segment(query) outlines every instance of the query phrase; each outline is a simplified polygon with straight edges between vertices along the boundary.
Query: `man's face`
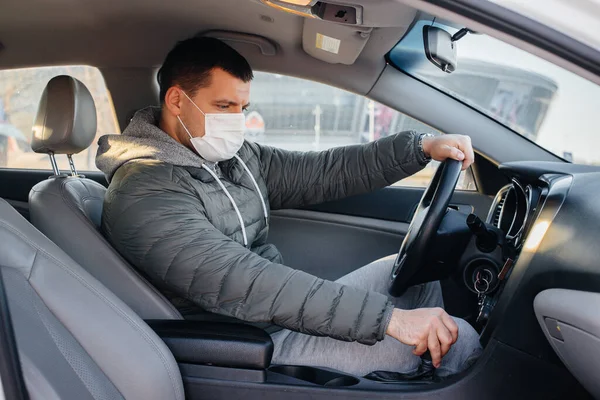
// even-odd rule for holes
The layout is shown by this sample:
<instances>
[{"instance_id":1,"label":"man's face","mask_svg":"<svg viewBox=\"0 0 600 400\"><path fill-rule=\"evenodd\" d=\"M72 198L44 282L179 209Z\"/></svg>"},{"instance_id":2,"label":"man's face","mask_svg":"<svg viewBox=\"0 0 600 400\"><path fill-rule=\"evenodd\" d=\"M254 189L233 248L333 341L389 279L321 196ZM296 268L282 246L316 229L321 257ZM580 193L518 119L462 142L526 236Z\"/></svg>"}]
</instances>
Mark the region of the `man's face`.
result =
<instances>
[{"instance_id":1,"label":"man's face","mask_svg":"<svg viewBox=\"0 0 600 400\"><path fill-rule=\"evenodd\" d=\"M250 82L244 82L221 69L216 68L211 71L210 84L206 87L198 89L194 95L188 94L193 102L206 114L213 113L241 113L249 106ZM181 115L180 117L188 128L192 136L197 137L202 137L205 133L205 119L203 114L182 94L180 99L181 103ZM189 137L185 131L180 132L180 138Z\"/></svg>"}]
</instances>

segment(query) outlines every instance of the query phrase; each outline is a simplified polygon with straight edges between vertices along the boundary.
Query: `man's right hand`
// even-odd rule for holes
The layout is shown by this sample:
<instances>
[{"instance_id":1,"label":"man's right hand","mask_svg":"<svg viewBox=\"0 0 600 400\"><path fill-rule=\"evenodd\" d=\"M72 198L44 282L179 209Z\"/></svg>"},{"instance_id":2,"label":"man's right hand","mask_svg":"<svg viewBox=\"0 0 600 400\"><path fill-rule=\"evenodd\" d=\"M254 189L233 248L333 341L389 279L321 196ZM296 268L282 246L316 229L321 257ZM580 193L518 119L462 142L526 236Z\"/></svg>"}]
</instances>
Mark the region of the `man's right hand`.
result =
<instances>
[{"instance_id":1,"label":"man's right hand","mask_svg":"<svg viewBox=\"0 0 600 400\"><path fill-rule=\"evenodd\" d=\"M440 366L442 357L448 352L450 348L456 341L458 337L458 327L454 320L441 308L423 308L419 309L411 310L394 309L392 317L387 329L386 333L403 343L415 347L413 351L415 355L420 356L429 350L432 358L433 365L437 368Z\"/></svg>"}]
</instances>

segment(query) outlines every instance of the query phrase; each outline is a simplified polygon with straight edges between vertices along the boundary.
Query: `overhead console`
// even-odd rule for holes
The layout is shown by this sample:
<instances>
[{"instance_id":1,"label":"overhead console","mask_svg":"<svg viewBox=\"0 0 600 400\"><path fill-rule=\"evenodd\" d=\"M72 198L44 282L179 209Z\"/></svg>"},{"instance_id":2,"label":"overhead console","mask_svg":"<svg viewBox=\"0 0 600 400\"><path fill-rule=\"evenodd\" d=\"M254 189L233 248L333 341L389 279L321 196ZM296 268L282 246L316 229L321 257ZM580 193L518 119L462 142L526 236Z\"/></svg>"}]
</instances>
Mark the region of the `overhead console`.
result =
<instances>
[{"instance_id":1,"label":"overhead console","mask_svg":"<svg viewBox=\"0 0 600 400\"><path fill-rule=\"evenodd\" d=\"M390 28L398 31L396 41L404 34L412 22L416 14L416 10L391 0L374 2L366 0L349 0L345 1L329 0L324 1L312 0L257 0L263 4L281 11L304 17L302 40L302 46L305 52L317 59L328 63L350 65L354 64L370 39L374 30L381 28Z\"/></svg>"}]
</instances>

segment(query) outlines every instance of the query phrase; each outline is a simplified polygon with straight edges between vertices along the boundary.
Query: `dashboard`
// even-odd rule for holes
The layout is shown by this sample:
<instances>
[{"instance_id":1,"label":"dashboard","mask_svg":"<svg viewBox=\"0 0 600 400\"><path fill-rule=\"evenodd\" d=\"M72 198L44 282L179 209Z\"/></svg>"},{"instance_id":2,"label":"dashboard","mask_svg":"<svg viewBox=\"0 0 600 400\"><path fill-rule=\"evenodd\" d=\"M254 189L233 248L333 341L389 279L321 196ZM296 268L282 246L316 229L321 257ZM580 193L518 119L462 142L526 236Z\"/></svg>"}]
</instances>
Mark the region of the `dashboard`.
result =
<instances>
[{"instance_id":1,"label":"dashboard","mask_svg":"<svg viewBox=\"0 0 600 400\"><path fill-rule=\"evenodd\" d=\"M471 259L464 262L463 279L467 288L478 296L477 323L485 327L498 301L518 259L527 237L549 189L549 182L543 180L532 183L512 177L511 183L501 188L496 195L490 208L485 222L490 235L495 237L494 243L499 245L493 249L485 250L476 242L467 253Z\"/></svg>"},{"instance_id":2,"label":"dashboard","mask_svg":"<svg viewBox=\"0 0 600 400\"><path fill-rule=\"evenodd\" d=\"M596 200L600 194L600 167L564 163L521 162L503 164L498 168L511 182L498 191L487 214L486 227L501 236L499 249L490 253L471 251L470 256L490 271L485 273L465 267L464 282L476 292L475 281L485 279L491 282L478 287L483 294L478 296L480 339L483 346L500 348L512 357L521 354L530 356L527 372L567 380L575 377L592 393L600 394L596 370L590 363L597 359L600 352L600 327L597 308L600 304L600 247L597 240L600 235L600 203ZM572 373L571 378L567 377L564 366Z\"/></svg>"},{"instance_id":3,"label":"dashboard","mask_svg":"<svg viewBox=\"0 0 600 400\"><path fill-rule=\"evenodd\" d=\"M600 190L600 168L596 166L587 166L564 163L521 162L504 164L499 167L511 182L499 190L494 199L485 221L487 226L502 236L502 244L494 253L472 255L490 271L484 278L490 278L490 284L479 288L488 290L479 297L479 314L478 319L481 329L480 339L484 345L491 340L497 340L542 359L557 360L540 327L533 308L534 299L542 290L558 288L600 292L600 248L597 244L597 238L600 231L600 208L596 200ZM473 286L477 276L467 263L464 274L465 284Z\"/></svg>"}]
</instances>

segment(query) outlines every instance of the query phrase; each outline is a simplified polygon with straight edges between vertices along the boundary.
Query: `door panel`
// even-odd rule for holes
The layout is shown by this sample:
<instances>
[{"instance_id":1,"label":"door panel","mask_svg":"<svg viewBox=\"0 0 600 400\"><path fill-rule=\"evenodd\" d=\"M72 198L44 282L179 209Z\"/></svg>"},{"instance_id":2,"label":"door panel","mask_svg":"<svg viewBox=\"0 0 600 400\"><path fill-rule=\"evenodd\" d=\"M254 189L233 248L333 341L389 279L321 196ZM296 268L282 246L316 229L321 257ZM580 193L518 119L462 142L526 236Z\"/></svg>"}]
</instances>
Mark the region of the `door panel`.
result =
<instances>
[{"instance_id":1,"label":"door panel","mask_svg":"<svg viewBox=\"0 0 600 400\"><path fill-rule=\"evenodd\" d=\"M390 187L371 193L311 207L304 210L280 210L272 213L269 241L275 244L283 255L286 265L296 268L326 279L336 279L379 258L396 253L406 233L413 214L423 193L423 189L400 187ZM456 191L450 205L467 214L473 211L484 219L493 199L475 192Z\"/></svg>"},{"instance_id":2,"label":"door panel","mask_svg":"<svg viewBox=\"0 0 600 400\"><path fill-rule=\"evenodd\" d=\"M402 187L388 187L371 193L351 197L337 201L309 207L307 209L329 213L334 213L401 222L410 222L413 214L424 191L424 188ZM485 218L493 199L474 191L456 191L453 196L451 206L459 206L460 211L474 212L481 218Z\"/></svg>"},{"instance_id":3,"label":"door panel","mask_svg":"<svg viewBox=\"0 0 600 400\"><path fill-rule=\"evenodd\" d=\"M361 267L376 259L396 253L408 229L409 223L384 221L368 218L303 210L280 210L272 212L269 241L277 246L284 256L284 263L293 268L302 270L325 279L334 280Z\"/></svg>"}]
</instances>

